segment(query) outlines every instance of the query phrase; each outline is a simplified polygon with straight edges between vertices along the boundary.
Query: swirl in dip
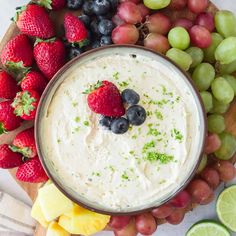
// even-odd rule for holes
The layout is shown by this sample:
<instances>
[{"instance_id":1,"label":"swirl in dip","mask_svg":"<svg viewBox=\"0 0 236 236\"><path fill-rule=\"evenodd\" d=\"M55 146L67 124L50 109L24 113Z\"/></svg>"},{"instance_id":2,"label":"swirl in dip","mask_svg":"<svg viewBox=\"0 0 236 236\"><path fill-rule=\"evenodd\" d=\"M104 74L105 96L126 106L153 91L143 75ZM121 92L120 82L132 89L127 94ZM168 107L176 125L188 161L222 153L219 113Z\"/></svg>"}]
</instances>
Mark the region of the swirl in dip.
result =
<instances>
[{"instance_id":1,"label":"swirl in dip","mask_svg":"<svg viewBox=\"0 0 236 236\"><path fill-rule=\"evenodd\" d=\"M163 58L150 52L143 53L142 49L136 49L136 54L132 55L125 50L118 49L116 54L107 50L98 55L94 53L77 61L63 74L57 87L50 91L46 103L40 122L40 148L48 169L52 169L51 174L59 180L59 185L81 202L97 209L115 212L127 212L152 207L167 199L177 191L187 180L197 165L203 144L204 128L199 129L204 120L200 103L193 88L179 69ZM117 135L99 125L100 116L92 112L89 108L86 101L87 95L82 93L91 85L98 81L107 80L113 82L121 91L127 88L135 90L140 96L140 105L144 107L147 113L147 120L140 126L132 126L125 134Z\"/></svg>"}]
</instances>

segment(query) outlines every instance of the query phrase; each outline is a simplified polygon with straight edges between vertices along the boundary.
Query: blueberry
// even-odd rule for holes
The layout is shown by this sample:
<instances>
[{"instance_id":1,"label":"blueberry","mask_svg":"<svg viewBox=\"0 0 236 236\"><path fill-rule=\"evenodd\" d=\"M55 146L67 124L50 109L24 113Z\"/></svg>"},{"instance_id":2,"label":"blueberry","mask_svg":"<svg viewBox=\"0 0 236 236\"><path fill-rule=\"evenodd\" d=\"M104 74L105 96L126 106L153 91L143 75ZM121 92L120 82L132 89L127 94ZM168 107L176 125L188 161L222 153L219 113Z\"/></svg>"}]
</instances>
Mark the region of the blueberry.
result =
<instances>
[{"instance_id":1,"label":"blueberry","mask_svg":"<svg viewBox=\"0 0 236 236\"><path fill-rule=\"evenodd\" d=\"M111 3L107 0L94 0L93 8L93 12L97 15L103 15L109 12L111 7L110 4Z\"/></svg>"},{"instance_id":2,"label":"blueberry","mask_svg":"<svg viewBox=\"0 0 236 236\"><path fill-rule=\"evenodd\" d=\"M146 112L144 108L138 105L134 105L132 106L128 109L126 114L127 116L127 118L132 125L134 125L138 126L142 124L143 124L146 119Z\"/></svg>"},{"instance_id":3,"label":"blueberry","mask_svg":"<svg viewBox=\"0 0 236 236\"><path fill-rule=\"evenodd\" d=\"M67 7L70 9L77 10L82 6L83 2L83 0L67 0Z\"/></svg>"},{"instance_id":4,"label":"blueberry","mask_svg":"<svg viewBox=\"0 0 236 236\"><path fill-rule=\"evenodd\" d=\"M116 10L119 3L119 0L109 0L112 10Z\"/></svg>"},{"instance_id":5,"label":"blueberry","mask_svg":"<svg viewBox=\"0 0 236 236\"><path fill-rule=\"evenodd\" d=\"M114 26L113 22L107 19L104 19L100 21L98 25L98 29L101 34L104 35L110 35L114 27Z\"/></svg>"},{"instance_id":6,"label":"blueberry","mask_svg":"<svg viewBox=\"0 0 236 236\"><path fill-rule=\"evenodd\" d=\"M108 14L97 16L97 18L98 20L109 19L109 20L112 19L112 18L114 14L111 12L106 13Z\"/></svg>"},{"instance_id":7,"label":"blueberry","mask_svg":"<svg viewBox=\"0 0 236 236\"><path fill-rule=\"evenodd\" d=\"M93 36L92 32L89 30L87 30L87 38L91 44L93 37Z\"/></svg>"},{"instance_id":8,"label":"blueberry","mask_svg":"<svg viewBox=\"0 0 236 236\"><path fill-rule=\"evenodd\" d=\"M79 18L84 24L87 28L89 27L91 20L89 16L84 14L85 15L80 15Z\"/></svg>"},{"instance_id":9,"label":"blueberry","mask_svg":"<svg viewBox=\"0 0 236 236\"><path fill-rule=\"evenodd\" d=\"M102 116L100 120L99 119L99 124L104 127L110 130L111 128L111 124L114 119L112 117Z\"/></svg>"},{"instance_id":10,"label":"blueberry","mask_svg":"<svg viewBox=\"0 0 236 236\"><path fill-rule=\"evenodd\" d=\"M94 42L93 41L91 45L92 49L98 48L102 45L100 45L100 41L96 40Z\"/></svg>"},{"instance_id":11,"label":"blueberry","mask_svg":"<svg viewBox=\"0 0 236 236\"><path fill-rule=\"evenodd\" d=\"M70 60L76 57L84 52L84 50L80 48L76 47L71 47L69 50L69 58Z\"/></svg>"},{"instance_id":12,"label":"blueberry","mask_svg":"<svg viewBox=\"0 0 236 236\"><path fill-rule=\"evenodd\" d=\"M120 118L118 118L112 121L111 126L111 131L116 134L122 134L128 131L129 127L129 121L126 119L122 117Z\"/></svg>"},{"instance_id":13,"label":"blueberry","mask_svg":"<svg viewBox=\"0 0 236 236\"><path fill-rule=\"evenodd\" d=\"M112 40L110 36L102 36L100 40L100 45L103 46L109 45L112 44Z\"/></svg>"},{"instance_id":14,"label":"blueberry","mask_svg":"<svg viewBox=\"0 0 236 236\"><path fill-rule=\"evenodd\" d=\"M100 36L101 34L99 31L98 27L98 23L97 19L95 19L91 22L90 27L90 29L95 36Z\"/></svg>"},{"instance_id":15,"label":"blueberry","mask_svg":"<svg viewBox=\"0 0 236 236\"><path fill-rule=\"evenodd\" d=\"M64 44L66 50L69 50L71 47L71 43L67 41L67 39L66 38L62 38L62 40Z\"/></svg>"},{"instance_id":16,"label":"blueberry","mask_svg":"<svg viewBox=\"0 0 236 236\"><path fill-rule=\"evenodd\" d=\"M138 103L140 99L140 98L139 94L134 91L135 90L129 89L125 89L121 94L123 102L129 104L129 105L133 105L138 104Z\"/></svg>"},{"instance_id":17,"label":"blueberry","mask_svg":"<svg viewBox=\"0 0 236 236\"><path fill-rule=\"evenodd\" d=\"M94 14L93 9L93 1L91 0L87 1L86 0L82 7L83 13L86 15L93 15Z\"/></svg>"}]
</instances>

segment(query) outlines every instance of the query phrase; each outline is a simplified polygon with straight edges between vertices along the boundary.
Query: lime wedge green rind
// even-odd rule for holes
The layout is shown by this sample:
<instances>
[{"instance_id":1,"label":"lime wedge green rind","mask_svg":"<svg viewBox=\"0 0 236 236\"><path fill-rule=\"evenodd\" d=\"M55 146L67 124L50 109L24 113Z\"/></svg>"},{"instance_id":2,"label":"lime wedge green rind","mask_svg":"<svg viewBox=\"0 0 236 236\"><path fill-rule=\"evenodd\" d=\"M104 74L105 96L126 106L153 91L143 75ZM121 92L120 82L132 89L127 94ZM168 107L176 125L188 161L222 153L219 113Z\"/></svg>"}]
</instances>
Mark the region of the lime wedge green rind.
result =
<instances>
[{"instance_id":1,"label":"lime wedge green rind","mask_svg":"<svg viewBox=\"0 0 236 236\"><path fill-rule=\"evenodd\" d=\"M222 223L231 230L235 232L236 232L236 185L234 185L224 190L219 196L217 200L216 206L216 210L219 218Z\"/></svg>"},{"instance_id":2,"label":"lime wedge green rind","mask_svg":"<svg viewBox=\"0 0 236 236\"><path fill-rule=\"evenodd\" d=\"M207 220L203 220L205 221L201 221L192 226L186 234L186 236L230 236L230 234L228 230L224 226L219 223L215 221Z\"/></svg>"}]
</instances>

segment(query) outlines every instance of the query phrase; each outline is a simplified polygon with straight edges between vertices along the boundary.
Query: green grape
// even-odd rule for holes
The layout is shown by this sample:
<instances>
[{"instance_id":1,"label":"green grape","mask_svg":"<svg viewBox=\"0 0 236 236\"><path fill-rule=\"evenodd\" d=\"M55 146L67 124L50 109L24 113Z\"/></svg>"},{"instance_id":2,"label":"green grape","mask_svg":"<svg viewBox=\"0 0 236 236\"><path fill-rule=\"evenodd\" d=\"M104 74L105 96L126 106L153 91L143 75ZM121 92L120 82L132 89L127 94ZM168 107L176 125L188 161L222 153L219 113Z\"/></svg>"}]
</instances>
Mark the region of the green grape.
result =
<instances>
[{"instance_id":1,"label":"green grape","mask_svg":"<svg viewBox=\"0 0 236 236\"><path fill-rule=\"evenodd\" d=\"M204 54L203 55L203 50L201 48L195 47L191 47L187 49L186 52L191 56L193 61L190 67L190 68L194 68L200 64L203 60Z\"/></svg>"},{"instance_id":2,"label":"green grape","mask_svg":"<svg viewBox=\"0 0 236 236\"><path fill-rule=\"evenodd\" d=\"M211 93L207 91L202 91L204 92L200 92L201 97L204 105L205 111L208 113L213 107L213 98Z\"/></svg>"},{"instance_id":3,"label":"green grape","mask_svg":"<svg viewBox=\"0 0 236 236\"><path fill-rule=\"evenodd\" d=\"M220 10L222 11L218 11L215 15L215 24L217 31L218 32L223 36L226 38L232 36L236 36L236 18L233 12L231 12L227 10Z\"/></svg>"},{"instance_id":4,"label":"green grape","mask_svg":"<svg viewBox=\"0 0 236 236\"><path fill-rule=\"evenodd\" d=\"M216 60L217 60L222 64L228 64L236 60L236 37L230 37L225 39L218 45L218 46L215 52L215 56Z\"/></svg>"},{"instance_id":5,"label":"green grape","mask_svg":"<svg viewBox=\"0 0 236 236\"><path fill-rule=\"evenodd\" d=\"M170 4L171 0L144 0L144 5L149 8L155 10L161 9L166 7Z\"/></svg>"},{"instance_id":6,"label":"green grape","mask_svg":"<svg viewBox=\"0 0 236 236\"><path fill-rule=\"evenodd\" d=\"M234 91L235 96L236 94L236 78L232 75L225 75L223 76L226 80L229 84L230 84Z\"/></svg>"},{"instance_id":7,"label":"green grape","mask_svg":"<svg viewBox=\"0 0 236 236\"><path fill-rule=\"evenodd\" d=\"M208 89L210 86L215 77L215 70L213 66L211 64L207 63L202 63L198 65L193 72L192 77L193 80L195 84L199 91L203 91L208 90Z\"/></svg>"},{"instance_id":8,"label":"green grape","mask_svg":"<svg viewBox=\"0 0 236 236\"><path fill-rule=\"evenodd\" d=\"M204 61L211 63L214 63L215 61L215 51L218 46L223 40L224 39L220 34L213 32L215 33L211 33L212 39L212 43L208 48L204 49L203 48L204 54Z\"/></svg>"},{"instance_id":9,"label":"green grape","mask_svg":"<svg viewBox=\"0 0 236 236\"><path fill-rule=\"evenodd\" d=\"M210 113L225 114L228 109L230 105L231 104L224 104L220 102L215 98L213 96L213 107L210 111Z\"/></svg>"},{"instance_id":10,"label":"green grape","mask_svg":"<svg viewBox=\"0 0 236 236\"><path fill-rule=\"evenodd\" d=\"M175 27L170 30L168 36L168 40L170 44L173 48L177 48L183 50L187 49L189 47L190 43L190 37L186 29L182 27Z\"/></svg>"},{"instance_id":11,"label":"green grape","mask_svg":"<svg viewBox=\"0 0 236 236\"><path fill-rule=\"evenodd\" d=\"M184 51L180 50L181 49L172 48L167 51L166 56L172 60L177 64L184 70L186 71L189 70L190 66L192 63L192 59L190 55Z\"/></svg>"},{"instance_id":12,"label":"green grape","mask_svg":"<svg viewBox=\"0 0 236 236\"><path fill-rule=\"evenodd\" d=\"M220 134L219 135L219 136L221 140L221 147L215 152L215 156L220 159L223 160L227 160L231 159L234 154L235 154L236 148L236 141L235 137L231 134L224 132Z\"/></svg>"},{"instance_id":13,"label":"green grape","mask_svg":"<svg viewBox=\"0 0 236 236\"><path fill-rule=\"evenodd\" d=\"M201 158L201 161L198 168L196 172L198 174L202 172L205 168L207 164L208 158L206 154L203 154Z\"/></svg>"},{"instance_id":14,"label":"green grape","mask_svg":"<svg viewBox=\"0 0 236 236\"><path fill-rule=\"evenodd\" d=\"M212 114L207 117L208 129L209 132L218 134L222 133L225 129L226 128L225 123L224 117L222 115L216 114Z\"/></svg>"},{"instance_id":15,"label":"green grape","mask_svg":"<svg viewBox=\"0 0 236 236\"><path fill-rule=\"evenodd\" d=\"M223 65L218 62L217 62L215 66L217 70L220 75L231 74L236 71L236 60L228 64L225 64Z\"/></svg>"},{"instance_id":16,"label":"green grape","mask_svg":"<svg viewBox=\"0 0 236 236\"><path fill-rule=\"evenodd\" d=\"M231 102L234 98L234 91L233 89L227 81L222 77L218 77L213 81L211 86L212 92L215 98L219 101L225 104L227 104Z\"/></svg>"}]
</instances>

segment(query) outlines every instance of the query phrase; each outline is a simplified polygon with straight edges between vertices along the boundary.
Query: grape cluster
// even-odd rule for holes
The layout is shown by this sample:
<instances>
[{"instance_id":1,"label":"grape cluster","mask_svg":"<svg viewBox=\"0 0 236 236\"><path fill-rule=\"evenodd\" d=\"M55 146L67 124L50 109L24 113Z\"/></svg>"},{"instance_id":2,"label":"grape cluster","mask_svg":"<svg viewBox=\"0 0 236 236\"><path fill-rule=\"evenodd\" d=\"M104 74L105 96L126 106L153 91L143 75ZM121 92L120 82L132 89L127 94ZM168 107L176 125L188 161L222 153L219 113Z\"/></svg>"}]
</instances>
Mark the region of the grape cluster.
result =
<instances>
[{"instance_id":1,"label":"grape cluster","mask_svg":"<svg viewBox=\"0 0 236 236\"><path fill-rule=\"evenodd\" d=\"M213 14L204 12L208 4L208 0L202 0L198 1L194 0L183 0L161 1L145 0L144 4L137 0L133 0L131 1L124 1L118 6L117 13L113 18L113 22L116 26L112 33L112 40L114 44L141 44L157 52L166 54L170 47L175 48L171 52L171 59L174 59L182 55L177 49L184 50L189 47L190 43L194 46L201 48L207 48L211 45L212 41L211 33L215 27ZM154 9L159 5L158 9L165 7L170 3L168 7L171 10L180 10L188 6L189 10L195 13L199 13L196 18L195 23L188 19L181 18L173 22L164 14L160 12L151 12L149 8ZM180 65L184 64L183 69L189 69L188 64L191 64L189 58L187 56Z\"/></svg>"}]
</instances>

